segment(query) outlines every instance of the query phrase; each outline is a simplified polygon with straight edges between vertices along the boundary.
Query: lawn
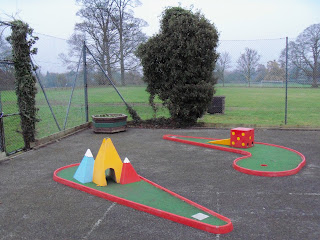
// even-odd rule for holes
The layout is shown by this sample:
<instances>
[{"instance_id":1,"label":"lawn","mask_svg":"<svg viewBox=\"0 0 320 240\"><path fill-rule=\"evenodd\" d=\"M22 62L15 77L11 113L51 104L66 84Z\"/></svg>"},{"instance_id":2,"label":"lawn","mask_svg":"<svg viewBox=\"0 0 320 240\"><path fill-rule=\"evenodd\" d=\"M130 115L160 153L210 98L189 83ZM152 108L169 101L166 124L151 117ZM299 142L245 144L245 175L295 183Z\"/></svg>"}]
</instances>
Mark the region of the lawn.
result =
<instances>
[{"instance_id":1,"label":"lawn","mask_svg":"<svg viewBox=\"0 0 320 240\"><path fill-rule=\"evenodd\" d=\"M216 96L226 96L225 115L217 114L212 115L206 114L198 121L208 123L241 124L252 124L270 126L277 126L284 125L285 117L285 88L253 88L221 87L217 89ZM319 97L320 95L320 89L302 88L289 88L288 93L288 107L287 126L304 126L319 127L320 111L319 113L320 105ZM90 114L94 114L110 112L122 113L126 110L120 98L112 88L91 88L89 91L89 110ZM148 94L143 87L120 87L119 90L128 103L132 105L143 119L151 118L153 115L152 109L148 105ZM161 107L156 116L169 116L168 110ZM159 99L157 102L160 103Z\"/></svg>"},{"instance_id":2,"label":"lawn","mask_svg":"<svg viewBox=\"0 0 320 240\"><path fill-rule=\"evenodd\" d=\"M285 124L285 89L281 88L237 88L230 87L226 88L217 88L216 96L221 95L226 96L226 106L224 115L214 115L206 114L200 121L208 123L242 124L252 124L270 126L279 126ZM319 127L320 111L319 113L320 105L320 89L302 88L288 88L288 105L287 126L300 126Z\"/></svg>"},{"instance_id":3,"label":"lawn","mask_svg":"<svg viewBox=\"0 0 320 240\"><path fill-rule=\"evenodd\" d=\"M279 126L284 125L285 117L285 88L272 88L218 87L215 96L225 96L225 114L206 114L198 121L210 124L227 124L234 125L247 124L261 126ZM304 88L288 88L288 107L287 126L293 126L320 127L320 89ZM115 113L128 113L123 102L112 87L101 86L88 88L89 116L89 121L92 120L90 116L94 114ZM118 87L124 99L135 109L142 119L147 119L152 118L154 114L151 108L148 104L148 94L145 90L145 86ZM61 129L64 129L66 114L71 92L70 88L66 89L47 89L46 92L56 118ZM44 137L59 131L57 126L41 90L40 89L36 99L39 110L38 116L41 120L37 125L37 138ZM85 123L85 115L84 92L83 88L79 88L74 91L68 118L65 129ZM5 118L4 120L6 139L7 151L14 150L19 146L23 146L20 131L18 116ZM3 110L6 114L17 112L16 102L16 98L13 91L1 91ZM159 104L159 109L156 115L158 117L162 116L166 117L170 116L168 110L161 105L159 100L155 100Z\"/></svg>"}]
</instances>

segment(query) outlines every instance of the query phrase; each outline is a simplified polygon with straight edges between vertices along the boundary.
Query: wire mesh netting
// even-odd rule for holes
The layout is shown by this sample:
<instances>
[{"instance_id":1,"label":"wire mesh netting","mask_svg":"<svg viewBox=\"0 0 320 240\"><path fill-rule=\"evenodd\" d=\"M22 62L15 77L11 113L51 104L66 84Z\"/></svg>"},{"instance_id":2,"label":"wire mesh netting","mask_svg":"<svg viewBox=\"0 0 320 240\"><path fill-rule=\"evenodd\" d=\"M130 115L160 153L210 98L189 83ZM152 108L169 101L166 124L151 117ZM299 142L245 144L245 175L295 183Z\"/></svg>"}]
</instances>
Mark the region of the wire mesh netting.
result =
<instances>
[{"instance_id":1,"label":"wire mesh netting","mask_svg":"<svg viewBox=\"0 0 320 240\"><path fill-rule=\"evenodd\" d=\"M62 59L61 55L68 50L67 40L48 36L42 34L38 34L39 40L36 45L38 49L38 54L33 57L33 62L39 67L36 71L38 82L37 86L38 92L36 100L37 108L39 109L38 116L40 120L37 124L37 138L42 138L57 132L80 125L86 122L85 115L84 86L83 88L83 74L81 74L81 70L77 72L78 63L76 62L71 66L67 67Z\"/></svg>"},{"instance_id":2,"label":"wire mesh netting","mask_svg":"<svg viewBox=\"0 0 320 240\"><path fill-rule=\"evenodd\" d=\"M156 115L157 117L164 116L168 116L168 110L161 107L160 101L158 101L159 109L156 114L153 112L151 107L148 103L149 94L146 91L146 87L141 78L141 74L137 72L131 72L125 75L126 86L121 86L121 78L119 73L115 73L109 76L106 72L107 78L101 69L94 62L90 54L88 54L88 65L87 72L88 92L89 114L90 117L97 114L122 113L127 114L129 120L132 120L127 109L126 104L127 103L136 110L139 116L143 119L150 119Z\"/></svg>"},{"instance_id":3,"label":"wire mesh netting","mask_svg":"<svg viewBox=\"0 0 320 240\"><path fill-rule=\"evenodd\" d=\"M229 124L233 125L246 124L261 126L280 126L286 124L290 126L319 127L320 111L319 88L315 88L314 83L318 84L319 74L315 76L309 73L310 69L299 68L293 58L295 51L290 48L297 39L289 39L288 62L286 56L286 38L243 41L220 41L218 51L220 55L214 73L217 79L215 96L225 96L225 107L224 114L205 114L199 121L211 124ZM35 46L39 53L32 58L35 65L39 67L36 72L38 77L36 102L40 121L36 124L37 133L36 138L46 137L54 133L80 125L86 122L86 107L85 92L88 92L88 117L91 122L91 115L114 113L123 113L129 115L123 99L134 108L142 119L149 119L155 117L169 117L169 112L161 103L160 99L155 100L158 110L155 114L148 103L149 95L146 91L146 86L142 80L142 69L125 72L125 87L121 82L121 75L118 68L114 68L112 74L108 76L121 94L122 99L88 52L86 56L86 70L87 74L85 78L82 54L82 46L78 46L70 55L70 41L42 34L35 33L40 37ZM18 111L14 89L13 67L8 64L0 64L0 88L2 112L13 115L2 119L4 128L7 152L23 147L23 142L21 134L19 115L14 115ZM10 49L4 39L10 32L2 34L2 52L7 51L8 58L10 55ZM286 113L286 98L287 100L287 116ZM289 88L286 93L286 83ZM85 87L85 79L87 83Z\"/></svg>"},{"instance_id":4,"label":"wire mesh netting","mask_svg":"<svg viewBox=\"0 0 320 240\"><path fill-rule=\"evenodd\" d=\"M12 153L23 148L24 144L23 139L21 133L20 118L19 111L17 105L17 97L15 91L15 85L14 68L10 60L10 56L11 50L9 44L5 41L6 37L10 35L12 30L7 26L1 26L0 29L1 34L0 37L0 152Z\"/></svg>"},{"instance_id":5,"label":"wire mesh netting","mask_svg":"<svg viewBox=\"0 0 320 240\"><path fill-rule=\"evenodd\" d=\"M23 139L21 133L20 118L19 111L17 105L17 98L15 92L14 82L13 67L10 65L3 63L0 66L0 128L0 146L1 150L10 153L23 148L24 144Z\"/></svg>"},{"instance_id":6,"label":"wire mesh netting","mask_svg":"<svg viewBox=\"0 0 320 240\"><path fill-rule=\"evenodd\" d=\"M313 81L311 74L306 74L307 71L311 71L311 67L305 66L304 72L297 64L298 60L293 57L294 50L291 43L296 41L296 39L289 39L288 50L288 56L286 59L286 38L279 39L272 39L241 41L221 41L218 50L220 54L215 71L216 77L218 78L216 95L222 95L226 96L225 103L225 115L208 115L204 116L203 121L207 122L241 124L250 124L276 126L287 124L293 126L311 126L315 127L319 126L319 121L320 115L319 110L320 104L318 100L319 96L319 89L312 87ZM288 63L287 68L287 77L286 74L286 63ZM307 57L312 57L310 52ZM286 83L288 88L286 95ZM320 81L317 77L316 82Z\"/></svg>"}]
</instances>

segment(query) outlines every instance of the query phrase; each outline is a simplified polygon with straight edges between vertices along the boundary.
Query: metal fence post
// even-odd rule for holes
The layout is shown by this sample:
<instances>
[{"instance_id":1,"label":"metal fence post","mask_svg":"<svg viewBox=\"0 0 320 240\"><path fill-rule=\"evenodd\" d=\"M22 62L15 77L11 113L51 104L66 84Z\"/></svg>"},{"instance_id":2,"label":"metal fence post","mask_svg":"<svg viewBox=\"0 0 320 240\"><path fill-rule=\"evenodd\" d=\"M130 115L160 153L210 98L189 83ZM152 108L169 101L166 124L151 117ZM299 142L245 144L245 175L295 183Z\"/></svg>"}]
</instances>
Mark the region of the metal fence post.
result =
<instances>
[{"instance_id":1,"label":"metal fence post","mask_svg":"<svg viewBox=\"0 0 320 240\"><path fill-rule=\"evenodd\" d=\"M2 103L1 98L1 90L0 93L0 153L3 152L5 152L4 134L3 121Z\"/></svg>"},{"instance_id":2,"label":"metal fence post","mask_svg":"<svg viewBox=\"0 0 320 240\"><path fill-rule=\"evenodd\" d=\"M87 75L87 71L86 54L86 44L84 40L83 45L83 66L84 70L83 68L84 76L84 88L85 104L85 108L86 122L90 121L89 120L88 113L88 92Z\"/></svg>"},{"instance_id":3,"label":"metal fence post","mask_svg":"<svg viewBox=\"0 0 320 240\"><path fill-rule=\"evenodd\" d=\"M286 37L286 61L285 78L286 82L285 87L286 91L285 89L285 126L287 123L287 110L288 98L287 100L288 96L288 37Z\"/></svg>"},{"instance_id":4,"label":"metal fence post","mask_svg":"<svg viewBox=\"0 0 320 240\"><path fill-rule=\"evenodd\" d=\"M76 83L78 76L80 64L82 59L82 55L80 55L79 61L77 67L76 75L73 83L71 94L69 100L69 102L67 110L64 124L63 129L64 130L65 130L67 122L67 121L69 114L71 103L75 87L76 87Z\"/></svg>"}]
</instances>

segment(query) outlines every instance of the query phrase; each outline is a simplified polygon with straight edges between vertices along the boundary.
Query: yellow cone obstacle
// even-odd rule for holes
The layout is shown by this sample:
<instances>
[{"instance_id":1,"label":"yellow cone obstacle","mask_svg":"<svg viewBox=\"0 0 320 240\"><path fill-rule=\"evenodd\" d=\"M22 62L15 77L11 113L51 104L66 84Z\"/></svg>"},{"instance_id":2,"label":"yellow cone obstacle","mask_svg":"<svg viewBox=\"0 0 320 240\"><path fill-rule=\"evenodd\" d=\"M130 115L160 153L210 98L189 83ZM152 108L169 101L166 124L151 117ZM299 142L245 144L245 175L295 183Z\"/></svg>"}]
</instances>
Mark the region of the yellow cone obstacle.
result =
<instances>
[{"instance_id":1,"label":"yellow cone obstacle","mask_svg":"<svg viewBox=\"0 0 320 240\"><path fill-rule=\"evenodd\" d=\"M114 178L115 182L120 183L121 175L122 168L123 164L110 138L104 138L94 163L93 178L93 182L99 186L107 186L106 175L105 173L107 169L113 169L112 174L113 172L112 177Z\"/></svg>"},{"instance_id":2,"label":"yellow cone obstacle","mask_svg":"<svg viewBox=\"0 0 320 240\"><path fill-rule=\"evenodd\" d=\"M208 143L216 144L221 145L226 145L230 146L230 139L223 139L219 140L209 141Z\"/></svg>"}]
</instances>

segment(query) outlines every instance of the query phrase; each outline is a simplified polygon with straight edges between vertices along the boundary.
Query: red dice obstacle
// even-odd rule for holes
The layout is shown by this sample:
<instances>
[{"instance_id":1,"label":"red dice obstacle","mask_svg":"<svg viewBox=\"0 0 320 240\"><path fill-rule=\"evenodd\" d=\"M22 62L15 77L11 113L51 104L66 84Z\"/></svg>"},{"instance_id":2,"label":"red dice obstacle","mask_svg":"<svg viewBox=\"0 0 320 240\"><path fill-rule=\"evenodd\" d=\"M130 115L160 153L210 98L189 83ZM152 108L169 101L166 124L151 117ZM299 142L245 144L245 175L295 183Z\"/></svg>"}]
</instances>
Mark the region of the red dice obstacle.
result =
<instances>
[{"instance_id":1,"label":"red dice obstacle","mask_svg":"<svg viewBox=\"0 0 320 240\"><path fill-rule=\"evenodd\" d=\"M252 128L245 128L239 127L237 128L231 129L230 136L230 145L231 147L242 148L249 148L254 146L254 129Z\"/></svg>"}]
</instances>

